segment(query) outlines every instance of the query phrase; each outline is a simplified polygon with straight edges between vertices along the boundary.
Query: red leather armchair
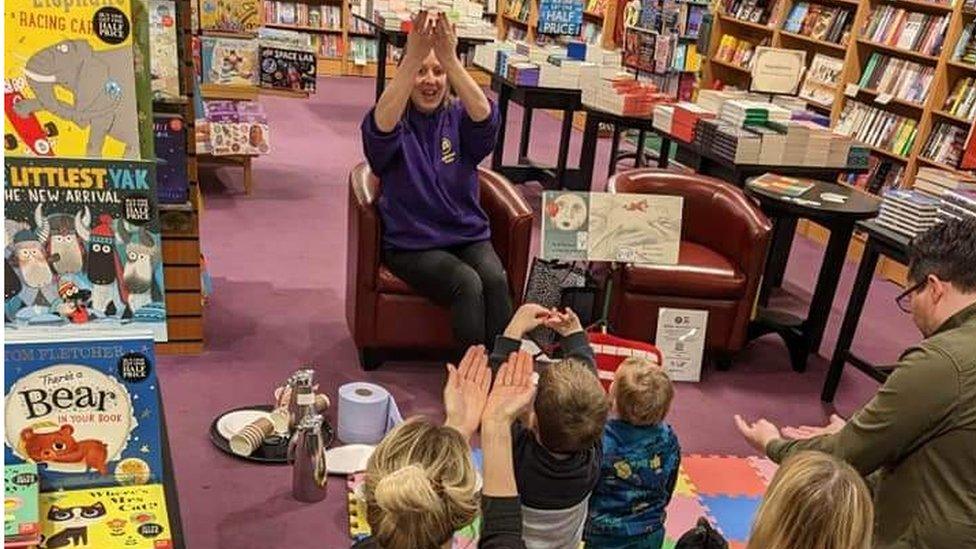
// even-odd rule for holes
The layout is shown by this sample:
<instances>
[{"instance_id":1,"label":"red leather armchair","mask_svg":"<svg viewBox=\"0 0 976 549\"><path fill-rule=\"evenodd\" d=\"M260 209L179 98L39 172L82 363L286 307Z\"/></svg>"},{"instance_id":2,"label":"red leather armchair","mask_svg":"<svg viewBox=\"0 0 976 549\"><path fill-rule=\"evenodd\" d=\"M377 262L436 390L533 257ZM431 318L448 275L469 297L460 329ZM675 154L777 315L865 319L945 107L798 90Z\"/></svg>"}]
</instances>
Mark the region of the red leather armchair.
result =
<instances>
[{"instance_id":1,"label":"red leather armchair","mask_svg":"<svg viewBox=\"0 0 976 549\"><path fill-rule=\"evenodd\" d=\"M654 341L659 307L704 309L709 311L706 348L722 368L728 367L732 354L743 348L764 265L771 232L771 223L755 204L748 199L740 189L720 180L705 176L654 169L636 169L617 174L608 182L610 192L676 195L684 198L682 231L678 265L625 265L614 273L609 321L617 334L629 338Z\"/></svg>"},{"instance_id":2,"label":"red leather armchair","mask_svg":"<svg viewBox=\"0 0 976 549\"><path fill-rule=\"evenodd\" d=\"M436 353L455 349L449 314L447 310L414 293L408 285L390 272L381 262L381 222L375 204L380 188L380 182L372 173L366 163L360 163L350 173L348 222L346 319L360 357L361 366L365 369L376 369L391 351ZM518 303L525 282L533 222L531 209L507 179L487 169L479 168L480 197L482 206L489 217L493 245L507 271L513 302Z\"/></svg>"}]
</instances>

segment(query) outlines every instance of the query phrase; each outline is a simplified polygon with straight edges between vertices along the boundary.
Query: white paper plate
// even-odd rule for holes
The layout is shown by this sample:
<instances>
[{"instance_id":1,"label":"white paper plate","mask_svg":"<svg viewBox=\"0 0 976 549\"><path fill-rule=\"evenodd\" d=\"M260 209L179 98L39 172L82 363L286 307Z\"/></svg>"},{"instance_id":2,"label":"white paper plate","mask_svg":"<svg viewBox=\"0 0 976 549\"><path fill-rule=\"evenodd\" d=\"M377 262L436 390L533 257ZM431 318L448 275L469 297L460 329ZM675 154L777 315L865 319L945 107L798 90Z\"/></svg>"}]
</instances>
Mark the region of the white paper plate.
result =
<instances>
[{"instance_id":1,"label":"white paper plate","mask_svg":"<svg viewBox=\"0 0 976 549\"><path fill-rule=\"evenodd\" d=\"M270 415L269 412L258 410L240 410L226 414L219 419L216 426L219 433L225 438L229 440L243 428L253 421L262 418L266 418Z\"/></svg>"},{"instance_id":2,"label":"white paper plate","mask_svg":"<svg viewBox=\"0 0 976 549\"><path fill-rule=\"evenodd\" d=\"M361 444L350 444L330 449L326 451L326 460L329 474L334 474L347 475L366 470L367 462L374 450L376 446Z\"/></svg>"}]
</instances>

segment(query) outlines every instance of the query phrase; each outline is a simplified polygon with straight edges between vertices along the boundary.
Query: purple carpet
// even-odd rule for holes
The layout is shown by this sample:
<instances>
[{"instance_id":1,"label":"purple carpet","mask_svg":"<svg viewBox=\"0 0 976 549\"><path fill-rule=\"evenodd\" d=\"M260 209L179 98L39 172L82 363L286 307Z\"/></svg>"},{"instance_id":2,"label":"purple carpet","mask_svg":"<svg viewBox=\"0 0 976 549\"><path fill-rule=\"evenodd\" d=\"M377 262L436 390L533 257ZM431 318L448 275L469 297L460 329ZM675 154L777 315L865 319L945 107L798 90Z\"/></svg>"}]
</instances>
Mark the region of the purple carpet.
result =
<instances>
[{"instance_id":1,"label":"purple carpet","mask_svg":"<svg viewBox=\"0 0 976 549\"><path fill-rule=\"evenodd\" d=\"M186 540L188 548L336 548L348 546L344 479L332 477L327 500L319 504L301 504L290 499L290 468L251 465L224 455L210 445L207 433L213 417L226 409L270 401L272 388L303 363L315 365L323 390L334 397L338 385L355 380L378 382L391 390L405 415L441 415L440 392L444 368L438 364L392 363L369 375L360 371L344 318L347 172L362 156L358 125L373 100L372 79L321 79L318 94L308 101L273 98L263 99L271 121L274 153L255 162L253 196L243 195L240 170L203 171L202 243L215 289L206 312L206 353L197 357L162 357L160 373ZM733 429L731 414L762 415L782 424L821 422L833 411L818 400L828 361L812 356L806 374L792 373L782 341L771 335L751 344L730 372L705 371L700 384L679 384L669 420L677 429L684 453L750 455L750 451ZM909 318L895 307L896 285L877 280L868 299L855 348L870 360L892 361L905 346L920 339ZM819 246L798 237L786 272L785 295L777 296L773 303L800 311L810 296L823 251ZM844 375L836 400L837 411L847 416L871 397L878 384L852 369ZM536 113L531 158L554 162L560 122L544 113ZM835 301L821 354L830 355L856 267L848 264ZM510 109L508 158L514 157L522 110ZM601 139L595 174L606 174L609 143ZM538 210L539 187L526 186L526 195ZM575 131L571 164L575 162L581 135Z\"/></svg>"}]
</instances>

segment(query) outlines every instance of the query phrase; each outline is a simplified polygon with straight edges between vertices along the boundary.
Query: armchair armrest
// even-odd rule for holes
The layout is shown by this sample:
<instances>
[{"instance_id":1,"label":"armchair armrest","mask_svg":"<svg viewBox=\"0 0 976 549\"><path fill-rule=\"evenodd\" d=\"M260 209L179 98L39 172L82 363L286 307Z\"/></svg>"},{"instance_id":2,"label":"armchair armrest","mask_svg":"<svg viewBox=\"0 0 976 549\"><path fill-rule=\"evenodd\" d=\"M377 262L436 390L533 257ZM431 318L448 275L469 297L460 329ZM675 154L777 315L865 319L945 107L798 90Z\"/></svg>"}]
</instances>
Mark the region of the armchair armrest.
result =
<instances>
[{"instance_id":1,"label":"armchair armrest","mask_svg":"<svg viewBox=\"0 0 976 549\"><path fill-rule=\"evenodd\" d=\"M531 209L511 183L501 175L484 168L479 168L480 198L481 204L489 218L492 243L506 270L514 303L520 303L527 273L533 221Z\"/></svg>"},{"instance_id":2,"label":"armchair armrest","mask_svg":"<svg viewBox=\"0 0 976 549\"><path fill-rule=\"evenodd\" d=\"M380 183L371 172L367 164L363 162L353 168L349 175L348 208L346 306L347 321L354 340L359 341L372 333L375 320L372 312L374 308L376 281L380 260L381 238L380 221L375 205Z\"/></svg>"}]
</instances>

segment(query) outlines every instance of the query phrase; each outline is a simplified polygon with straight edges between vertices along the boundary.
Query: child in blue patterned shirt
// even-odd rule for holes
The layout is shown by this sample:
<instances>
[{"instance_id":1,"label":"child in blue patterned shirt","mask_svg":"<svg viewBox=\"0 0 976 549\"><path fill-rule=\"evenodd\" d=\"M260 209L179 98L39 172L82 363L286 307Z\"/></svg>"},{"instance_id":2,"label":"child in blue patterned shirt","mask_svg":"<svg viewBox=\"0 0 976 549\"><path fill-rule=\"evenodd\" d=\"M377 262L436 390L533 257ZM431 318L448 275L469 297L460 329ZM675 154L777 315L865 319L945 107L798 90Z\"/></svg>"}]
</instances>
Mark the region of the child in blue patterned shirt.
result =
<instances>
[{"instance_id":1,"label":"child in blue patterned shirt","mask_svg":"<svg viewBox=\"0 0 976 549\"><path fill-rule=\"evenodd\" d=\"M660 549L664 539L665 509L670 500L677 480L680 461L680 446L673 430L665 421L673 396L673 387L667 374L659 367L645 359L629 358L619 366L610 389L611 413L603 434L603 454L599 481L590 498L588 520L585 530L586 546L603 549Z\"/></svg>"}]
</instances>

